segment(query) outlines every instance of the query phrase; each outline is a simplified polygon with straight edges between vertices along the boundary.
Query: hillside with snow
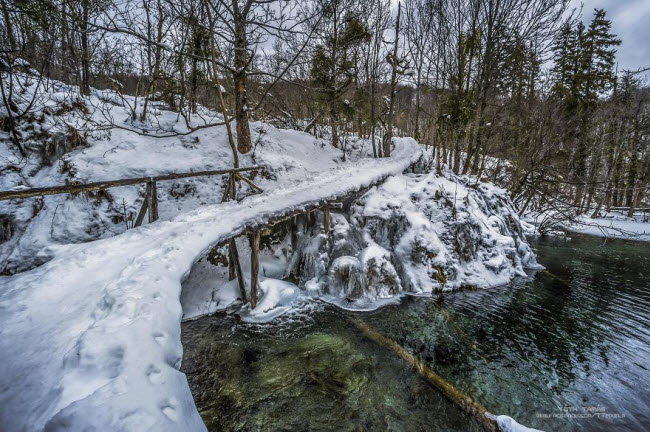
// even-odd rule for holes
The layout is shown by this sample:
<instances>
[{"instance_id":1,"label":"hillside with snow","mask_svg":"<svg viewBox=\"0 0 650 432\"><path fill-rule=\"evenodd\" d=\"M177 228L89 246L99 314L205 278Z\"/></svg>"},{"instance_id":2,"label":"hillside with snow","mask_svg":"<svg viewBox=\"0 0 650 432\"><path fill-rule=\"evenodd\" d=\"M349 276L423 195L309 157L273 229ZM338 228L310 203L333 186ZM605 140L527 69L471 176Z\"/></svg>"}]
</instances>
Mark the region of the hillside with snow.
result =
<instances>
[{"instance_id":1,"label":"hillside with snow","mask_svg":"<svg viewBox=\"0 0 650 432\"><path fill-rule=\"evenodd\" d=\"M11 430L204 430L184 375L179 371L182 354L180 320L228 308L251 322L268 321L318 298L354 310L372 309L408 294L425 295L435 291L469 286L486 288L505 283L537 263L505 191L473 178L402 173L423 158L421 147L411 138L394 138L391 158L373 159L365 140L351 140L346 156L325 141L305 133L253 123L254 151L241 157L241 166L263 166L249 177L264 191L258 194L242 182L236 200L220 203L225 178L209 177L163 182L158 187L161 220L134 229L129 224L143 201L144 185L113 188L105 193L51 196L0 202L0 211L10 234L0 246L0 262L5 276L0 276L0 362L5 366L0 379L0 421ZM38 100L32 113L20 126L27 157L22 157L7 134L0 136L2 159L2 190L231 167L232 159L224 126L187 129L219 121L220 116L204 109L192 117L190 126L175 113L157 106L156 122L133 123L130 116L136 100L96 89L90 98L81 98L74 88L53 81L44 86L31 78L19 78L26 104ZM273 218L324 200L341 200L343 208L333 213L331 238L325 232L322 212L297 220L296 238L274 231L262 253L260 304L254 310L238 301L234 283L224 278L226 267L210 264L206 258L216 244L241 233L246 227L265 224ZM248 254L245 238L239 238L243 266Z\"/></svg>"},{"instance_id":2,"label":"hillside with snow","mask_svg":"<svg viewBox=\"0 0 650 432\"><path fill-rule=\"evenodd\" d=\"M81 98L76 87L53 81L41 82L34 76L17 76L14 83L20 90L21 108L33 107L20 124L21 140L28 154L22 158L6 132L0 132L0 190L58 185L227 168L232 167L233 158L223 125L192 131L178 113L162 109L162 102L153 102L153 114L147 122L131 121L132 109L142 110L142 101L108 90L93 90L91 98ZM49 259L41 254L42 249L51 245L85 242L113 236L124 232L139 210L144 194L144 185L113 188L105 192L72 197L61 195L22 200L0 201L0 214L12 235L0 245L0 270L6 274L28 269ZM357 160L368 158L368 145L362 141L351 143L344 163L341 151L308 134L290 130L280 130L260 122L251 124L254 151L240 157L240 166L263 166L265 170L246 175L264 190L275 185L287 187L326 170L356 166ZM221 201L225 177L193 178L163 182L158 185L159 213L163 221L181 213ZM190 118L192 129L223 121L223 117L204 108ZM241 182L240 198L254 191Z\"/></svg>"}]
</instances>

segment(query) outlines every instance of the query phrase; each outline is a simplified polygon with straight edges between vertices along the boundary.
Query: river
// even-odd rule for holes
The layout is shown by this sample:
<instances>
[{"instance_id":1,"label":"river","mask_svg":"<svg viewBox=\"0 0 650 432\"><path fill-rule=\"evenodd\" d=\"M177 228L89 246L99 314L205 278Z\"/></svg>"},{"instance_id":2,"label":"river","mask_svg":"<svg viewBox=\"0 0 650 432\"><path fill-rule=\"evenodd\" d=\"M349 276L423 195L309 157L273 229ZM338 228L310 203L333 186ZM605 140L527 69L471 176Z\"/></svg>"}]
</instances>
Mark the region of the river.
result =
<instances>
[{"instance_id":1,"label":"river","mask_svg":"<svg viewBox=\"0 0 650 432\"><path fill-rule=\"evenodd\" d=\"M209 430L222 431L329 430L480 431L478 423L448 400L391 351L365 338L349 318L358 318L412 352L437 373L495 414L507 414L526 426L547 430L598 430L637 431L650 429L650 244L574 235L570 240L559 238L539 239L533 244L546 271L531 272L502 287L485 290L442 293L429 297L404 297L400 304L383 307L375 312L351 313L317 301L306 311L279 318L267 325L243 324L237 317L222 313L183 323L184 367L198 408Z\"/></svg>"}]
</instances>

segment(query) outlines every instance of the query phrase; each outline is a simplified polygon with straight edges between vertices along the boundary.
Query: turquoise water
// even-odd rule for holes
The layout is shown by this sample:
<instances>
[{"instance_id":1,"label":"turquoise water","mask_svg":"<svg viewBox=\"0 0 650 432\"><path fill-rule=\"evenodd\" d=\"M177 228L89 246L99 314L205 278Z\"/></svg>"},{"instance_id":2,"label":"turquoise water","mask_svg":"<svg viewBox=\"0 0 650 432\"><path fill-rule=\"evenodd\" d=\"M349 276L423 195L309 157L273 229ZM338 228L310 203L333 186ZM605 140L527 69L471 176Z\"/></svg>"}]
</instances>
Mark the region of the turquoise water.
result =
<instances>
[{"instance_id":1,"label":"turquoise water","mask_svg":"<svg viewBox=\"0 0 650 432\"><path fill-rule=\"evenodd\" d=\"M354 314L321 304L308 313L281 318L269 326L242 324L236 317L219 314L183 324L184 367L199 410L210 430L453 430L481 430L475 421L446 399L392 352L364 338L348 318L356 316L409 350L440 375L495 414L508 414L524 425L546 430L650 430L650 244L575 236L571 241L545 238L535 243L540 261L549 271L535 272L496 289L438 294L430 298L405 297L399 305L388 306L372 313Z\"/></svg>"}]
</instances>

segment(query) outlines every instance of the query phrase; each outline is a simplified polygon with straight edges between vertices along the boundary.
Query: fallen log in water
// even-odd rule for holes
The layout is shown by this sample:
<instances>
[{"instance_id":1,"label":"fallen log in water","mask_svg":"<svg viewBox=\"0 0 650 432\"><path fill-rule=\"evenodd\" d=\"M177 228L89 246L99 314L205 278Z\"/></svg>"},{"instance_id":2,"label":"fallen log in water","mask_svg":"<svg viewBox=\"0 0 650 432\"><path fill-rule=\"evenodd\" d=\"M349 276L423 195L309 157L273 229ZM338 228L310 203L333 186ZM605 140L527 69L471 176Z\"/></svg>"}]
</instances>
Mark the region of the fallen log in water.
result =
<instances>
[{"instance_id":1,"label":"fallen log in water","mask_svg":"<svg viewBox=\"0 0 650 432\"><path fill-rule=\"evenodd\" d=\"M367 337L377 343L392 350L400 357L408 362L424 378L431 384L439 390L453 403L467 413L471 415L478 420L479 424L486 430L490 432L496 432L501 431L493 417L487 410L487 409L459 390L433 371L420 360L414 356L396 342L381 334L359 319L353 318L351 320L360 331Z\"/></svg>"}]
</instances>

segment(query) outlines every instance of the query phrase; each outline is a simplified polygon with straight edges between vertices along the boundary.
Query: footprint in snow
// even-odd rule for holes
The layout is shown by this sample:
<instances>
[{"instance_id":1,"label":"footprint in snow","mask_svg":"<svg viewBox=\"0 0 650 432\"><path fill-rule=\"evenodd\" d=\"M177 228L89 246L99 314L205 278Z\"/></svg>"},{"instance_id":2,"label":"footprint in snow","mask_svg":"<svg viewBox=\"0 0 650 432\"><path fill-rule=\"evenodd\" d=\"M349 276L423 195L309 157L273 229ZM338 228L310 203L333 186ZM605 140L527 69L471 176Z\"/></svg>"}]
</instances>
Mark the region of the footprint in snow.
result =
<instances>
[{"instance_id":1,"label":"footprint in snow","mask_svg":"<svg viewBox=\"0 0 650 432\"><path fill-rule=\"evenodd\" d=\"M156 332L154 333L153 334L154 339L160 346L164 346L166 343L166 336L164 333L160 332Z\"/></svg>"},{"instance_id":2,"label":"footprint in snow","mask_svg":"<svg viewBox=\"0 0 650 432\"><path fill-rule=\"evenodd\" d=\"M173 398L170 399L162 402L160 406L161 411L170 419L174 421L178 420L178 414L176 408L176 400Z\"/></svg>"},{"instance_id":3,"label":"footprint in snow","mask_svg":"<svg viewBox=\"0 0 650 432\"><path fill-rule=\"evenodd\" d=\"M152 384L159 384L165 381L164 380L161 370L154 365L153 364L148 367L146 374L149 380Z\"/></svg>"}]
</instances>

